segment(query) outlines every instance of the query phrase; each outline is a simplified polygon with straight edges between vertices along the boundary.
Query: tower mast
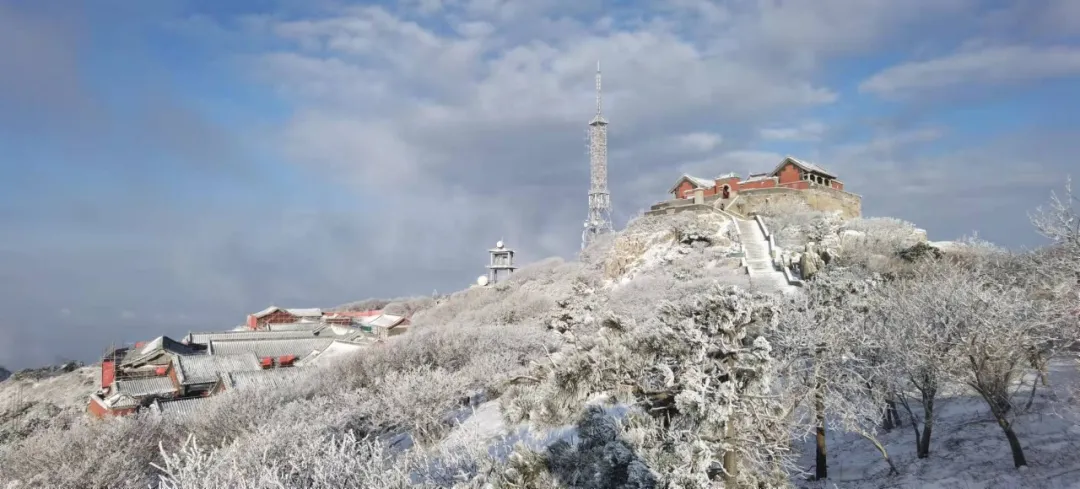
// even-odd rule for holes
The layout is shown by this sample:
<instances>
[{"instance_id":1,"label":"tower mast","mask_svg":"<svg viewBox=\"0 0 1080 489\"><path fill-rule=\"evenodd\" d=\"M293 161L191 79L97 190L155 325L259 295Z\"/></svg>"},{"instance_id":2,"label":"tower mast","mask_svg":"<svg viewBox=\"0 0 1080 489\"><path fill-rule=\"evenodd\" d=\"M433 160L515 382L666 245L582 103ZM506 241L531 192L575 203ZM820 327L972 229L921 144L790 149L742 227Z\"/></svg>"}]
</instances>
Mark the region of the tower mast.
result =
<instances>
[{"instance_id":1,"label":"tower mast","mask_svg":"<svg viewBox=\"0 0 1080 489\"><path fill-rule=\"evenodd\" d=\"M596 114L589 124L590 187L588 197L589 208L582 238L582 249L588 246L598 236L612 231L610 195L608 189L607 166L607 121L602 115L602 96L600 63L598 60L595 78L596 100Z\"/></svg>"}]
</instances>

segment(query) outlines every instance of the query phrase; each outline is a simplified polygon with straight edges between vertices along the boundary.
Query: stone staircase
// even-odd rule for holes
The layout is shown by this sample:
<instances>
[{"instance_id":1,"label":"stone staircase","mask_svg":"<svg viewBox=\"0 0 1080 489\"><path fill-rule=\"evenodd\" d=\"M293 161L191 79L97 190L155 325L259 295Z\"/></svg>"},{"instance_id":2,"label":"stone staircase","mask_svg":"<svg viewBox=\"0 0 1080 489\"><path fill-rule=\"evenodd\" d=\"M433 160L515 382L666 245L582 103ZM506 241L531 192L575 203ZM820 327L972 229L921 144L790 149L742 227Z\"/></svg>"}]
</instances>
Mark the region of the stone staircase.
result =
<instances>
[{"instance_id":1,"label":"stone staircase","mask_svg":"<svg viewBox=\"0 0 1080 489\"><path fill-rule=\"evenodd\" d=\"M740 235L741 243L744 250L747 273L752 290L764 292L775 292L792 293L798 288L789 284L783 272L776 269L770 256L768 242L756 220L736 219L735 219Z\"/></svg>"}]
</instances>

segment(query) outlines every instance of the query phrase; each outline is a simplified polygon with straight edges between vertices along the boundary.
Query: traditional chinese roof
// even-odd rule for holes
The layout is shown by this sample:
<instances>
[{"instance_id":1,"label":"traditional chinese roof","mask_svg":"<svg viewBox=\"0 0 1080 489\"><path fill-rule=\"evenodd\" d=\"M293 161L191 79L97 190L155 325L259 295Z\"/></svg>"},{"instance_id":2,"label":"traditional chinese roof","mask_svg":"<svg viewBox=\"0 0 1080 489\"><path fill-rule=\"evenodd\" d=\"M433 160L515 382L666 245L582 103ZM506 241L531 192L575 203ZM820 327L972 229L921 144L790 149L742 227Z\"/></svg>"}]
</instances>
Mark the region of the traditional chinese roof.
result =
<instances>
[{"instance_id":1,"label":"traditional chinese roof","mask_svg":"<svg viewBox=\"0 0 1080 489\"><path fill-rule=\"evenodd\" d=\"M709 188L715 186L715 181L703 178L692 176L684 173L676 182L670 190L669 193L675 191L684 181L688 181L697 188Z\"/></svg>"},{"instance_id":2,"label":"traditional chinese roof","mask_svg":"<svg viewBox=\"0 0 1080 489\"><path fill-rule=\"evenodd\" d=\"M194 415L198 413L208 401L210 397L193 397L189 398L163 401L156 401L151 406L151 410L163 416L176 417L186 417Z\"/></svg>"},{"instance_id":3,"label":"traditional chinese roof","mask_svg":"<svg viewBox=\"0 0 1080 489\"><path fill-rule=\"evenodd\" d=\"M836 179L836 175L822 167L815 164L803 161L787 155L774 170L769 173L769 176L776 176L777 174L786 164L791 163L801 168L805 171L819 174Z\"/></svg>"},{"instance_id":4,"label":"traditional chinese roof","mask_svg":"<svg viewBox=\"0 0 1080 489\"><path fill-rule=\"evenodd\" d=\"M765 180L771 179L772 178L776 178L767 173L761 173L757 174L750 174L747 179L741 183L747 183Z\"/></svg>"},{"instance_id":5,"label":"traditional chinese roof","mask_svg":"<svg viewBox=\"0 0 1080 489\"><path fill-rule=\"evenodd\" d=\"M275 306L271 306L263 310L255 313L252 315L257 318L265 317L275 312L285 312L294 316L301 317L320 317L324 314L320 308L282 308Z\"/></svg>"},{"instance_id":6,"label":"traditional chinese roof","mask_svg":"<svg viewBox=\"0 0 1080 489\"><path fill-rule=\"evenodd\" d=\"M115 391L120 394L125 394L136 398L150 396L170 394L175 392L176 388L169 377L152 377L136 379L115 380Z\"/></svg>"},{"instance_id":7,"label":"traditional chinese roof","mask_svg":"<svg viewBox=\"0 0 1080 489\"><path fill-rule=\"evenodd\" d=\"M319 331L323 326L317 323L298 323L306 327L289 330L283 330L271 329L268 331L254 331L250 330L242 331L216 332L189 333L184 340L185 343L206 345L212 340L284 339L305 338L317 336Z\"/></svg>"},{"instance_id":8,"label":"traditional chinese roof","mask_svg":"<svg viewBox=\"0 0 1080 489\"><path fill-rule=\"evenodd\" d=\"M169 355L197 355L203 352L200 348L178 342L166 336L161 336L140 346L130 348L125 353L120 363L121 366L128 367L137 366L153 362Z\"/></svg>"},{"instance_id":9,"label":"traditional chinese roof","mask_svg":"<svg viewBox=\"0 0 1080 489\"><path fill-rule=\"evenodd\" d=\"M311 369L300 367L292 367L290 368L284 368L265 370L237 372L230 373L225 376L226 385L231 388L274 387L286 386L292 384Z\"/></svg>"},{"instance_id":10,"label":"traditional chinese roof","mask_svg":"<svg viewBox=\"0 0 1080 489\"><path fill-rule=\"evenodd\" d=\"M120 393L115 393L103 398L96 396L92 396L92 399L96 400L108 409L113 410L136 408L139 404L138 400L128 394Z\"/></svg>"},{"instance_id":11,"label":"traditional chinese roof","mask_svg":"<svg viewBox=\"0 0 1080 489\"><path fill-rule=\"evenodd\" d=\"M330 344L334 339L330 338L314 337L310 338L281 339L223 340L210 340L210 348L211 356L230 355L251 353L260 358L293 355L301 358L317 350L321 350Z\"/></svg>"},{"instance_id":12,"label":"traditional chinese roof","mask_svg":"<svg viewBox=\"0 0 1080 489\"><path fill-rule=\"evenodd\" d=\"M236 352L232 354L220 355L221 354L187 357L178 357L175 366L177 378L181 385L192 385L211 384L218 381L221 375L233 372L261 370L262 366L257 355L251 352Z\"/></svg>"},{"instance_id":13,"label":"traditional chinese roof","mask_svg":"<svg viewBox=\"0 0 1080 489\"><path fill-rule=\"evenodd\" d=\"M361 319L361 325L389 329L403 325L408 319L402 316L387 314L380 314L382 315L370 318Z\"/></svg>"},{"instance_id":14,"label":"traditional chinese roof","mask_svg":"<svg viewBox=\"0 0 1080 489\"><path fill-rule=\"evenodd\" d=\"M333 341L330 345L297 363L298 366L310 366L323 367L341 358L356 354L371 345L353 342L337 341Z\"/></svg>"}]
</instances>

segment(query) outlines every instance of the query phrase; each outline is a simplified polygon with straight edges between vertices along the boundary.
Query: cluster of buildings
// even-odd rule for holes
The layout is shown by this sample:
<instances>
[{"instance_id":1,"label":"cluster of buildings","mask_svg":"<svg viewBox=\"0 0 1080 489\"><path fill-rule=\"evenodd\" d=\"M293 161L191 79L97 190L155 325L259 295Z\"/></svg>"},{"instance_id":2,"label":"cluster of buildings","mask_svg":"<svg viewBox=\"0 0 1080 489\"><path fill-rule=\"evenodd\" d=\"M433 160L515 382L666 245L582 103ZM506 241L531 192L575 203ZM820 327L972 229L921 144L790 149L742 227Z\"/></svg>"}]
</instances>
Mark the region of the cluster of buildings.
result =
<instances>
[{"instance_id":1,"label":"cluster of buildings","mask_svg":"<svg viewBox=\"0 0 1080 489\"><path fill-rule=\"evenodd\" d=\"M165 336L130 346L110 349L101 361L100 390L90 396L87 413L97 417L119 416L147 410L164 415L186 414L199 407L208 397L226 390L258 385L271 386L288 384L306 369L320 367L344 355L353 354L382 340L407 331L410 318L376 311L325 312L319 309L294 309L271 307L248 316L245 324L229 331L193 332L178 340Z\"/></svg>"},{"instance_id":2,"label":"cluster of buildings","mask_svg":"<svg viewBox=\"0 0 1080 489\"><path fill-rule=\"evenodd\" d=\"M845 190L844 184L835 173L816 164L788 156L769 172L749 174L745 180L733 173L726 173L713 178L703 178L685 174L680 177L669 190L673 199L653 205L647 215L665 214L690 210L703 210L718 209L747 217L768 206L771 202L796 201L804 203L813 209L827 212L838 211L846 218L861 216L861 197Z\"/></svg>"}]
</instances>

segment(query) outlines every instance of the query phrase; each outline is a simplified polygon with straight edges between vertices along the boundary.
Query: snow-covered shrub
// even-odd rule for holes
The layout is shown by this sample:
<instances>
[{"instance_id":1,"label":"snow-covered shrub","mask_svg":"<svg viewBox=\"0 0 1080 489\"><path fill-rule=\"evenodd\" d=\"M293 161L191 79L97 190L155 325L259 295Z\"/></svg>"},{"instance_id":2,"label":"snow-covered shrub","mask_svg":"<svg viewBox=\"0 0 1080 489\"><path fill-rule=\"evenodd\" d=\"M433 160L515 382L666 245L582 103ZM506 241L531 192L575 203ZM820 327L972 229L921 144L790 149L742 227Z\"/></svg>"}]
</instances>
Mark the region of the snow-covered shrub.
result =
<instances>
[{"instance_id":1,"label":"snow-covered shrub","mask_svg":"<svg viewBox=\"0 0 1080 489\"><path fill-rule=\"evenodd\" d=\"M0 487L75 489L109 489L146 488L153 480L149 464L156 459L156 446L163 427L153 419L129 418L98 421L84 418L67 429L51 428L40 431L20 441L0 446Z\"/></svg>"},{"instance_id":2,"label":"snow-covered shrub","mask_svg":"<svg viewBox=\"0 0 1080 489\"><path fill-rule=\"evenodd\" d=\"M338 306L333 309L344 311L359 311L376 310L384 308L387 305L394 301L393 299L375 298L370 298L352 302Z\"/></svg>"},{"instance_id":3,"label":"snow-covered shrub","mask_svg":"<svg viewBox=\"0 0 1080 489\"><path fill-rule=\"evenodd\" d=\"M875 217L877 218L863 218L846 221L840 229L840 244L842 248L840 259L840 264L868 267L877 272L886 272L895 268L901 251L912 247L923 241L923 237L912 223L900 219Z\"/></svg>"},{"instance_id":4,"label":"snow-covered shrub","mask_svg":"<svg viewBox=\"0 0 1080 489\"><path fill-rule=\"evenodd\" d=\"M576 435L573 439L559 439L540 452L534 452L521 445L516 446L506 465L492 467L492 471L499 471L490 480L494 488L528 487L550 489L564 488L597 489L617 488L622 489L651 489L657 486L657 478L635 451L634 447L622 437L625 433L623 426L600 406L588 406L575 425Z\"/></svg>"},{"instance_id":5,"label":"snow-covered shrub","mask_svg":"<svg viewBox=\"0 0 1080 489\"><path fill-rule=\"evenodd\" d=\"M602 267L612 251L612 249L621 233L612 232L596 237L593 242L579 253L578 261L587 267L597 269Z\"/></svg>"},{"instance_id":6,"label":"snow-covered shrub","mask_svg":"<svg viewBox=\"0 0 1080 489\"><path fill-rule=\"evenodd\" d=\"M584 338L540 365L528 376L536 384L516 387L505 395L504 407L510 421L526 420L543 425L558 426L578 416L586 402L598 398L609 404L639 407L648 415L631 415L627 438L660 482L683 487L712 487L710 480L722 476L740 484L781 484L786 476L787 444L778 402L770 397L772 350L764 334L775 326L776 309L765 296L753 296L733 288L714 285L676 301L658 305L654 315L641 325L609 314L598 314L592 319L601 325L600 334Z\"/></svg>"},{"instance_id":7,"label":"snow-covered shrub","mask_svg":"<svg viewBox=\"0 0 1080 489\"><path fill-rule=\"evenodd\" d=\"M391 302L387 303L382 309L384 313L405 316L412 316L418 312L434 306L436 301L435 298L428 296L420 296L416 297L395 299Z\"/></svg>"},{"instance_id":8,"label":"snow-covered shrub","mask_svg":"<svg viewBox=\"0 0 1080 489\"><path fill-rule=\"evenodd\" d=\"M522 268L505 280L490 287L475 287L453 294L440 304L420 312L413 319L413 328L416 332L432 328L458 328L471 325L517 324L539 319L554 306L554 302L574 280L586 280L593 272L578 263L568 263L558 258L551 258Z\"/></svg>"},{"instance_id":9,"label":"snow-covered shrub","mask_svg":"<svg viewBox=\"0 0 1080 489\"><path fill-rule=\"evenodd\" d=\"M778 246L787 249L800 249L804 243L820 241L833 232L841 220L835 214L813 210L806 202L781 199L772 201L762 206L757 212L764 220L770 232L774 235Z\"/></svg>"},{"instance_id":10,"label":"snow-covered shrub","mask_svg":"<svg viewBox=\"0 0 1080 489\"><path fill-rule=\"evenodd\" d=\"M721 226L721 218L708 214L699 214L688 212L683 212L669 216L667 224L675 241L685 245L690 245L701 242L707 246L712 244Z\"/></svg>"},{"instance_id":11,"label":"snow-covered shrub","mask_svg":"<svg viewBox=\"0 0 1080 489\"><path fill-rule=\"evenodd\" d=\"M461 469L468 471L474 464L471 451L457 446L454 450L418 451L395 455L385 442L347 432L340 434L311 432L301 423L266 425L225 447L215 448L200 444L196 438L189 439L182 449L175 452L163 451L159 489L276 488L317 489L373 489L407 487L447 487L461 479Z\"/></svg>"}]
</instances>

